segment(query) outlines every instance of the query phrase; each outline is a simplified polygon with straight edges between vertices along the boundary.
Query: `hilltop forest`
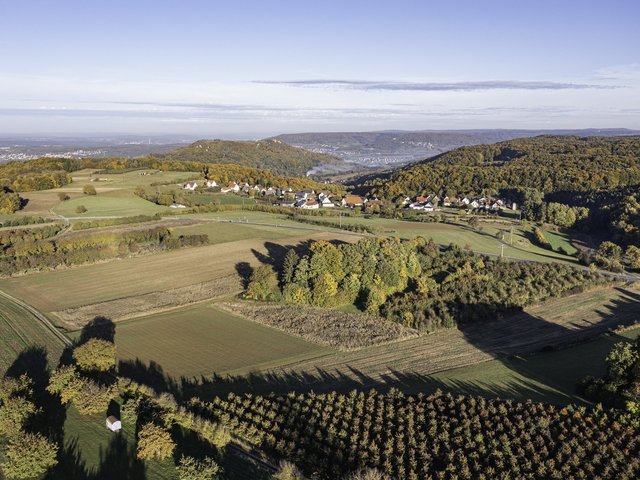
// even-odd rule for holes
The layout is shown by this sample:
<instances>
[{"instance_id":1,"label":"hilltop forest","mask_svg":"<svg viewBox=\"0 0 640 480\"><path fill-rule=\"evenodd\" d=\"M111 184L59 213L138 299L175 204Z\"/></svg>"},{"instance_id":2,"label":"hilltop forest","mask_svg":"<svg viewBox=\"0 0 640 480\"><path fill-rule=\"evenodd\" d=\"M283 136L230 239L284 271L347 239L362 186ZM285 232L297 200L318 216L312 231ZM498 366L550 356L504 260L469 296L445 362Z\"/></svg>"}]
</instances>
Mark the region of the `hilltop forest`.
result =
<instances>
[{"instance_id":1,"label":"hilltop forest","mask_svg":"<svg viewBox=\"0 0 640 480\"><path fill-rule=\"evenodd\" d=\"M282 175L304 177L310 169L325 164L338 164L343 162L337 157L310 151L288 145L278 140L248 141L201 140L169 153L155 156L155 158L162 160L173 160L197 162L211 164L227 164L231 163L248 167L264 169Z\"/></svg>"}]
</instances>

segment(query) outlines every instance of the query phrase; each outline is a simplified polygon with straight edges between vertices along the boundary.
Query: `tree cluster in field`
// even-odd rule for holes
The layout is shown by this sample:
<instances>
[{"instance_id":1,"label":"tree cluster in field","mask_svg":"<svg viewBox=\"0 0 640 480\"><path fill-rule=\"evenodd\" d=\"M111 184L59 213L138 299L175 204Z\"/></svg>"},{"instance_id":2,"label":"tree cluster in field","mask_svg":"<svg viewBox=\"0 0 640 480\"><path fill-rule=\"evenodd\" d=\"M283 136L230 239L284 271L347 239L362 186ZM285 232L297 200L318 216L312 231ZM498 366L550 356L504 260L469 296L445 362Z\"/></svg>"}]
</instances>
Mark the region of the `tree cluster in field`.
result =
<instances>
[{"instance_id":1,"label":"tree cluster in field","mask_svg":"<svg viewBox=\"0 0 640 480\"><path fill-rule=\"evenodd\" d=\"M47 438L40 433L31 431L30 424L34 417L42 413L33 401L33 382L26 374L16 378L8 377L0 379L0 477L11 480L39 478L51 468L57 464L58 445Z\"/></svg>"},{"instance_id":2,"label":"tree cluster in field","mask_svg":"<svg viewBox=\"0 0 640 480\"><path fill-rule=\"evenodd\" d=\"M336 479L366 467L375 469L395 479L483 479L510 478L551 479L635 479L640 475L640 431L637 419L627 414L573 406L563 407L531 402L521 403L508 400L489 400L482 398L438 393L428 396L409 397L393 391L386 394L354 391L347 395L334 392L323 394L298 394L259 396L230 394L227 399L217 398L210 402L192 399L190 407L203 416L227 426L233 435L269 452L292 461L313 479Z\"/></svg>"},{"instance_id":3,"label":"tree cluster in field","mask_svg":"<svg viewBox=\"0 0 640 480\"><path fill-rule=\"evenodd\" d=\"M285 257L280 270L280 277L268 266L261 266L254 271L245 294L246 298L330 307L353 304L371 314L378 314L388 319L416 329L429 331L452 327L459 323L491 320L519 310L528 305L579 292L587 288L608 283L607 277L595 272L553 263L518 262L484 257L465 251L454 245L442 251L434 242L419 237L406 242L395 238L367 238L353 244L335 245L325 241L312 243L308 254L300 258L292 249Z\"/></svg>"},{"instance_id":4,"label":"tree cluster in field","mask_svg":"<svg viewBox=\"0 0 640 480\"><path fill-rule=\"evenodd\" d=\"M148 222L161 220L162 217L159 213L154 215L140 215L116 218L110 218L87 221L75 222L72 227L73 230L85 230L95 228L113 226L123 225Z\"/></svg>"},{"instance_id":5,"label":"tree cluster in field","mask_svg":"<svg viewBox=\"0 0 640 480\"><path fill-rule=\"evenodd\" d=\"M88 263L136 254L140 252L161 249L171 249L208 244L208 236L203 234L174 236L165 226L120 232L96 232L68 235L54 240L34 238L30 230L16 232L15 238L11 238L12 243L0 256L0 275L10 275L36 269L47 269ZM54 230L60 226L51 226L36 230Z\"/></svg>"},{"instance_id":6,"label":"tree cluster in field","mask_svg":"<svg viewBox=\"0 0 640 480\"><path fill-rule=\"evenodd\" d=\"M64 229L62 224L57 223L51 225L36 227L32 227L20 229L0 230L0 252L4 255L11 255L22 256L29 255L34 248L34 244L38 242L54 236Z\"/></svg>"},{"instance_id":7,"label":"tree cluster in field","mask_svg":"<svg viewBox=\"0 0 640 480\"><path fill-rule=\"evenodd\" d=\"M592 401L601 403L607 406L626 410L640 418L640 336L632 342L619 342L615 344L606 358L606 374L601 378L587 377L580 382L578 386L579 391Z\"/></svg>"}]
</instances>

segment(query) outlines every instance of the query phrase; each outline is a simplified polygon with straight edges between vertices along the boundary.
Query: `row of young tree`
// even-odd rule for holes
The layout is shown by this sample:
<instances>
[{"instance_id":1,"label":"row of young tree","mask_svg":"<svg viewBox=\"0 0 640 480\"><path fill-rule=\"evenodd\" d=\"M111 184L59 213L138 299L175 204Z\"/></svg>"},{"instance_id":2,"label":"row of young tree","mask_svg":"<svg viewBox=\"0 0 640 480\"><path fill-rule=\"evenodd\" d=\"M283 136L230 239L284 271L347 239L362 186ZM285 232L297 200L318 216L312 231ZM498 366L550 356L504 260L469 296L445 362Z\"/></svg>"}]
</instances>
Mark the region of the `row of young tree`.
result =
<instances>
[{"instance_id":1,"label":"row of young tree","mask_svg":"<svg viewBox=\"0 0 640 480\"><path fill-rule=\"evenodd\" d=\"M572 406L562 407L532 402L520 403L508 400L488 400L483 398L437 393L433 395L410 397L394 391L387 394L354 391L346 396L337 392L259 396L230 394L226 399L216 398L210 402L194 399L190 407L200 415L225 425L234 435L258 447L296 463L310 479L337 479L361 468L373 468L394 479L481 479L510 478L551 479L632 479L640 476L640 432L637 418L626 414Z\"/></svg>"},{"instance_id":2,"label":"row of young tree","mask_svg":"<svg viewBox=\"0 0 640 480\"><path fill-rule=\"evenodd\" d=\"M443 250L433 242L420 237L407 241L402 241L396 238L367 238L353 244L335 245L326 241L313 242L307 255L300 257L291 249L283 260L279 276L268 266L259 267L254 271L245 294L249 299L268 300L328 307L352 304L371 314L377 314L406 326L428 331L455 326L459 323L490 320L551 298L572 294L594 286L606 284L609 279L596 272L554 263L517 262L480 256L452 245Z\"/></svg>"},{"instance_id":3,"label":"row of young tree","mask_svg":"<svg viewBox=\"0 0 640 480\"><path fill-rule=\"evenodd\" d=\"M54 239L43 237L45 231L51 233L56 231L60 226L52 226L15 232L14 236L9 235L8 244L3 243L4 248L0 258L0 275L8 276L27 271L45 269L89 263L160 249L171 249L208 244L208 236L204 234L175 236L167 227L144 228L119 232L101 232L79 233Z\"/></svg>"}]
</instances>

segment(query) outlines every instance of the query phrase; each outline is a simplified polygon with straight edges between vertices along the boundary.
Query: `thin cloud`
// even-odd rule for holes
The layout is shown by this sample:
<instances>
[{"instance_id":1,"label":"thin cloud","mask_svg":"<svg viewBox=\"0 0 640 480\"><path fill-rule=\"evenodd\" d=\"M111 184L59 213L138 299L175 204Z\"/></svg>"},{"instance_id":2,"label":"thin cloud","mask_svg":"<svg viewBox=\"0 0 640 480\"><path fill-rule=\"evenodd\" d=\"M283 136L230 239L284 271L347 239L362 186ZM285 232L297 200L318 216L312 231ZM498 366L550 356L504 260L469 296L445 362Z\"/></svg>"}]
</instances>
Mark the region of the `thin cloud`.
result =
<instances>
[{"instance_id":1,"label":"thin cloud","mask_svg":"<svg viewBox=\"0 0 640 480\"><path fill-rule=\"evenodd\" d=\"M362 90L395 91L475 91L498 90L566 90L599 89L610 89L625 88L620 86L577 83L571 83L548 81L479 81L457 82L405 82L383 81L347 80L341 79L308 79L304 80L286 80L282 81L272 80L258 80L253 83L272 85L280 85L298 87L335 87Z\"/></svg>"}]
</instances>

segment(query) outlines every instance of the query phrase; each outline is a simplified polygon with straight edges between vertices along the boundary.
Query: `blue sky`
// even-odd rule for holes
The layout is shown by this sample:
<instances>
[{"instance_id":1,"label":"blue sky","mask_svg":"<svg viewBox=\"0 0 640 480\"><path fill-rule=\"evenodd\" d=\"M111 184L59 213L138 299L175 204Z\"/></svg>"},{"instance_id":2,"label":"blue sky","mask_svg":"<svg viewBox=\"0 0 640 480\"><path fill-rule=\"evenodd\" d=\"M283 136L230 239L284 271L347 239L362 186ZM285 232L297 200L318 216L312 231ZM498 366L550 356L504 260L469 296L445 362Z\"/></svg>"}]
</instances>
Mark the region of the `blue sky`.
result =
<instances>
[{"instance_id":1,"label":"blue sky","mask_svg":"<svg viewBox=\"0 0 640 480\"><path fill-rule=\"evenodd\" d=\"M518 1L295 1L59 1L0 0L0 133L75 134L91 133L176 134L249 138L288 132L402 129L640 127L640 2L631 0L589 1L558 0Z\"/></svg>"}]
</instances>

